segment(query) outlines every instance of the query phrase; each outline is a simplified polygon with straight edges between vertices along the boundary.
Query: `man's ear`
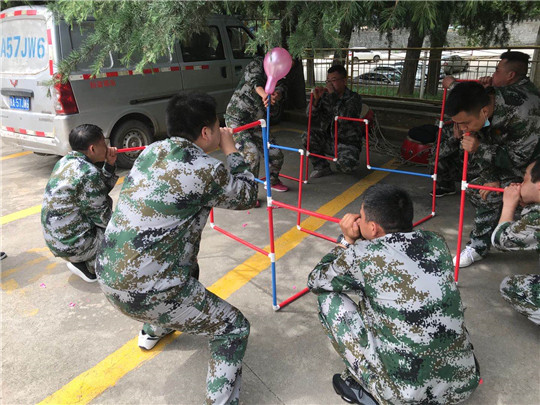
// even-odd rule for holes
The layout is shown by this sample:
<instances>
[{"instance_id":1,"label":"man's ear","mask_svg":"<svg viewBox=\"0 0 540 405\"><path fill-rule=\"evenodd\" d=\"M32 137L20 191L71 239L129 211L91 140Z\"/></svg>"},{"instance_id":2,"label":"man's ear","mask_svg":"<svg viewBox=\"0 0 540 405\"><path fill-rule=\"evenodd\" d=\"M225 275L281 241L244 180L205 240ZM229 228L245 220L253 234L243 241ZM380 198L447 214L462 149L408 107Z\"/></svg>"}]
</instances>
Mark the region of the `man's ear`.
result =
<instances>
[{"instance_id":1,"label":"man's ear","mask_svg":"<svg viewBox=\"0 0 540 405\"><path fill-rule=\"evenodd\" d=\"M516 72L511 70L511 71L508 72L508 76L510 80L514 80L514 79L516 76Z\"/></svg>"},{"instance_id":2,"label":"man's ear","mask_svg":"<svg viewBox=\"0 0 540 405\"><path fill-rule=\"evenodd\" d=\"M210 139L210 128L206 126L204 126L201 130L201 136L204 141L208 142Z\"/></svg>"}]
</instances>

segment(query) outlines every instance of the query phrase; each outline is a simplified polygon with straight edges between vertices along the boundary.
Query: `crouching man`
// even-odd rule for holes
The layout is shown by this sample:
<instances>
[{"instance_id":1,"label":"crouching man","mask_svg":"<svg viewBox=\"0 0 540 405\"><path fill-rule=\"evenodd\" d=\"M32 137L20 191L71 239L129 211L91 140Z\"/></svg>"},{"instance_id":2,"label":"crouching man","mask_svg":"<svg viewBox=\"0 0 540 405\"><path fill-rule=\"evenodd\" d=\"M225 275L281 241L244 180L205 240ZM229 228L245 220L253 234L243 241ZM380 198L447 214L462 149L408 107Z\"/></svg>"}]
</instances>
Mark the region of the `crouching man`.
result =
<instances>
[{"instance_id":1,"label":"crouching man","mask_svg":"<svg viewBox=\"0 0 540 405\"><path fill-rule=\"evenodd\" d=\"M324 257L309 276L308 286L318 297L320 320L334 347L345 362L345 373L333 375L333 385L336 393L349 403L364 404L403 404L408 403L455 404L469 397L479 383L480 375L465 325L461 298L453 277L452 258L444 239L436 233L422 230L412 231L413 207L409 194L392 185L374 185L363 194L360 214L346 214L340 222L342 233L335 248ZM357 294L359 298L358 305L348 296L349 292Z\"/></svg>"}]
</instances>

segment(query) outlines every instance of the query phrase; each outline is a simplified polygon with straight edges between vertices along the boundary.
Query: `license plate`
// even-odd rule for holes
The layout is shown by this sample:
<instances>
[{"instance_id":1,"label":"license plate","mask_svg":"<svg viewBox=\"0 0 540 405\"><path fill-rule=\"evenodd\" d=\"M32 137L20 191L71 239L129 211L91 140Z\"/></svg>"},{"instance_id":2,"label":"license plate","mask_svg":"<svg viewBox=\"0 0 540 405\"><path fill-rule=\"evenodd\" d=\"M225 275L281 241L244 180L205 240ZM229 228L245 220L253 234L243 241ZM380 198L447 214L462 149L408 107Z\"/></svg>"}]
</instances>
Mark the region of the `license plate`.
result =
<instances>
[{"instance_id":1,"label":"license plate","mask_svg":"<svg viewBox=\"0 0 540 405\"><path fill-rule=\"evenodd\" d=\"M13 96L9 96L10 106L11 109L28 110L30 109L30 98L28 97Z\"/></svg>"}]
</instances>

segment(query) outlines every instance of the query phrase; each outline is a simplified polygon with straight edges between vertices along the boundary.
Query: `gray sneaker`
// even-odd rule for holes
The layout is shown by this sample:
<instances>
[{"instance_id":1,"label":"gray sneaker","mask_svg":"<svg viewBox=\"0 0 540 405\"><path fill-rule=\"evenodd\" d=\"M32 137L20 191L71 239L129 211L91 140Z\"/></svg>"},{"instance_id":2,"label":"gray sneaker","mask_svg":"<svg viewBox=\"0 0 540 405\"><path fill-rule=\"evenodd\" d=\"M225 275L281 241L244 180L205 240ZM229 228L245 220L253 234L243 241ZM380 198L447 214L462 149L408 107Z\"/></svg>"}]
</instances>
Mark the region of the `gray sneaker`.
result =
<instances>
[{"instance_id":1,"label":"gray sneaker","mask_svg":"<svg viewBox=\"0 0 540 405\"><path fill-rule=\"evenodd\" d=\"M328 176L333 174L333 173L330 167L325 167L327 168L317 169L313 170L310 175L310 178L318 178Z\"/></svg>"},{"instance_id":2,"label":"gray sneaker","mask_svg":"<svg viewBox=\"0 0 540 405\"><path fill-rule=\"evenodd\" d=\"M346 402L349 403L363 405L378 405L374 398L356 381L353 378L349 377L345 380L342 379L340 374L335 374L332 381L335 392Z\"/></svg>"}]
</instances>

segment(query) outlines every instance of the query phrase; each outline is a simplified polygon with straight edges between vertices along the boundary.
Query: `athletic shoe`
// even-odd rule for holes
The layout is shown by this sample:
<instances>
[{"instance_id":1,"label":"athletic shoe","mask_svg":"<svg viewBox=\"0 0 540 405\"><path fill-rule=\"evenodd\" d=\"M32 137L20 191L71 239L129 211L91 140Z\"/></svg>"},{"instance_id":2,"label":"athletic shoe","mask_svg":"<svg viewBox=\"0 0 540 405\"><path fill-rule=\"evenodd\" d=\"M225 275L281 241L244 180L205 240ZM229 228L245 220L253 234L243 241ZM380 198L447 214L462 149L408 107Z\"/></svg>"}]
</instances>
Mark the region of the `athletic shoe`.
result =
<instances>
[{"instance_id":1,"label":"athletic shoe","mask_svg":"<svg viewBox=\"0 0 540 405\"><path fill-rule=\"evenodd\" d=\"M7 258L7 254L4 252L0 252L0 260L2 260L6 258Z\"/></svg>"},{"instance_id":2,"label":"athletic shoe","mask_svg":"<svg viewBox=\"0 0 540 405\"><path fill-rule=\"evenodd\" d=\"M347 403L363 405L379 405L368 392L356 381L352 377L348 377L345 381L341 378L340 374L335 374L332 381L335 392Z\"/></svg>"},{"instance_id":3,"label":"athletic shoe","mask_svg":"<svg viewBox=\"0 0 540 405\"><path fill-rule=\"evenodd\" d=\"M90 272L87 267L85 262L81 262L77 263L67 262L69 263L66 263L69 270L74 274L78 276L84 280L85 281L91 283L96 282L97 280L96 274Z\"/></svg>"},{"instance_id":4,"label":"athletic shoe","mask_svg":"<svg viewBox=\"0 0 540 405\"><path fill-rule=\"evenodd\" d=\"M436 189L436 196L437 198L442 197L448 195L452 195L456 194L456 190L455 185L451 185L453 186L437 186ZM433 194L433 192L430 192L431 197Z\"/></svg>"},{"instance_id":5,"label":"athletic shoe","mask_svg":"<svg viewBox=\"0 0 540 405\"><path fill-rule=\"evenodd\" d=\"M285 192L289 190L289 188L281 182L278 182L278 183L271 185L271 190L277 191L278 192Z\"/></svg>"},{"instance_id":6,"label":"athletic shoe","mask_svg":"<svg viewBox=\"0 0 540 405\"><path fill-rule=\"evenodd\" d=\"M332 174L334 174L333 173L330 167L325 167L327 168L320 169L316 169L311 172L310 177L311 178L318 178L328 176Z\"/></svg>"},{"instance_id":7,"label":"athletic shoe","mask_svg":"<svg viewBox=\"0 0 540 405\"><path fill-rule=\"evenodd\" d=\"M162 338L170 333L172 333L172 331L162 336L151 336L142 330L141 330L138 337L138 346L142 349L147 350L151 350Z\"/></svg>"},{"instance_id":8,"label":"athletic shoe","mask_svg":"<svg viewBox=\"0 0 540 405\"><path fill-rule=\"evenodd\" d=\"M460 258L460 262L459 267L462 268L467 267L474 263L474 262L482 260L484 257L477 253L475 249L469 246L467 246L461 251ZM455 258L454 256L453 261L454 267L456 263L456 256Z\"/></svg>"}]
</instances>

